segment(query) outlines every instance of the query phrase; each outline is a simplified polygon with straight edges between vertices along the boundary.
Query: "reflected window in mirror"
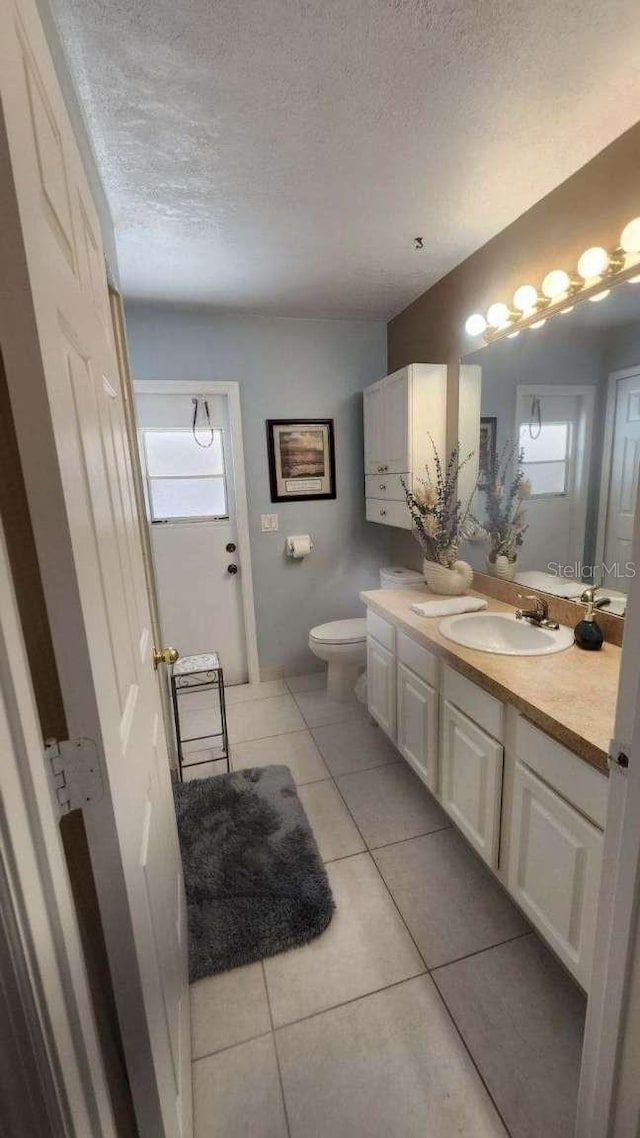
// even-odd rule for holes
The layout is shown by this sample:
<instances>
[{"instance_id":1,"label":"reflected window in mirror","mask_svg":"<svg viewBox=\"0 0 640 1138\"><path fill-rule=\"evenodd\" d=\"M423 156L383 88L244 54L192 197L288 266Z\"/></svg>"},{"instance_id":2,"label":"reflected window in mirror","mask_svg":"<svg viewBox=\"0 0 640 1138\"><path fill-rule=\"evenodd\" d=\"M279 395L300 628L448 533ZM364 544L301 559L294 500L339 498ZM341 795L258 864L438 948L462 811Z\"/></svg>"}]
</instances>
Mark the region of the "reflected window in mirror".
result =
<instances>
[{"instance_id":1,"label":"reflected window in mirror","mask_svg":"<svg viewBox=\"0 0 640 1138\"><path fill-rule=\"evenodd\" d=\"M514 573L515 582L576 600L587 584L602 584L612 600L608 611L624 613L629 577L633 575L631 540L640 465L640 283L622 283L597 305L583 300L568 314L556 316L539 329L524 330L517 338L494 342L466 357L464 363L480 367L482 392L480 413L483 420L496 419L497 451L511 443L522 454L522 473L529 494L523 502L528 524ZM487 561L489 547L476 540L461 554L482 572L492 571ZM481 489L476 496L476 515L481 525L486 518L486 494Z\"/></svg>"}]
</instances>

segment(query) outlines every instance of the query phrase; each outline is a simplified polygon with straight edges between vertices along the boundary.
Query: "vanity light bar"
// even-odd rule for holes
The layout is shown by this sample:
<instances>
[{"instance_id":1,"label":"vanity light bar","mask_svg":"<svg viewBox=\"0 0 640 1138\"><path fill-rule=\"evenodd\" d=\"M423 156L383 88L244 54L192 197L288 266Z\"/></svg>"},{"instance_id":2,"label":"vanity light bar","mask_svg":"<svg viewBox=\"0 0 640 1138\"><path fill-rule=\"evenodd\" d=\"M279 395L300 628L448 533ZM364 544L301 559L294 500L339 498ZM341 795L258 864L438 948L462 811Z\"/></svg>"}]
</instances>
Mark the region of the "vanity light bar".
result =
<instances>
[{"instance_id":1,"label":"vanity light bar","mask_svg":"<svg viewBox=\"0 0 640 1138\"><path fill-rule=\"evenodd\" d=\"M510 305L500 302L492 304L485 315L477 312L469 316L465 324L466 334L474 338L483 337L487 342L506 335L512 336L524 327L539 328L551 314L571 311L575 300L583 298L598 301L607 297L612 284L623 280L640 284L640 273L636 272L640 264L640 215L628 222L621 233L619 247L611 253L601 246L593 246L583 252L578 261L576 274L572 275L561 269L551 270L545 277L539 290L531 284L525 284L516 289Z\"/></svg>"}]
</instances>

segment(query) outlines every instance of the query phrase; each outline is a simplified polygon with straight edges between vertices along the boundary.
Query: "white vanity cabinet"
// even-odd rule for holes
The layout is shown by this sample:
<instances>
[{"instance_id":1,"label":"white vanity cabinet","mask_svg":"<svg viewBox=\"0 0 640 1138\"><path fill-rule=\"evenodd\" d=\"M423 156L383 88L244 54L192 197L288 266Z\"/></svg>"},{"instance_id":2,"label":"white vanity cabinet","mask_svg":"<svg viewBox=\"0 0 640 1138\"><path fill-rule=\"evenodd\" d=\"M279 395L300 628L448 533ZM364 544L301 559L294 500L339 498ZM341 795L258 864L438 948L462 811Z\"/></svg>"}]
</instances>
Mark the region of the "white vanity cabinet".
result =
<instances>
[{"instance_id":1,"label":"white vanity cabinet","mask_svg":"<svg viewBox=\"0 0 640 1138\"><path fill-rule=\"evenodd\" d=\"M514 706L499 699L442 660L423 641L369 609L367 613L368 710L424 784L432 791L457 827L505 887L541 935L583 987L589 989L608 791L608 777L528 721Z\"/></svg>"},{"instance_id":2,"label":"white vanity cabinet","mask_svg":"<svg viewBox=\"0 0 640 1138\"><path fill-rule=\"evenodd\" d=\"M443 670L439 767L440 771L440 798L442 805L471 844L492 869L498 869L503 766L503 733L504 709L501 703L446 665Z\"/></svg>"},{"instance_id":3,"label":"white vanity cabinet","mask_svg":"<svg viewBox=\"0 0 640 1138\"><path fill-rule=\"evenodd\" d=\"M441 457L445 455L446 437L446 365L412 364L380 380L366 388L363 394L366 513L367 520L402 528L411 529L411 519L406 505L402 479L411 485L415 477L422 477L427 463L432 464L433 452L430 440L431 435Z\"/></svg>"},{"instance_id":4,"label":"white vanity cabinet","mask_svg":"<svg viewBox=\"0 0 640 1138\"><path fill-rule=\"evenodd\" d=\"M521 719L517 725L510 815L505 820L509 832L506 883L514 898L579 982L588 990L592 962L606 810L607 778L525 720Z\"/></svg>"}]
</instances>

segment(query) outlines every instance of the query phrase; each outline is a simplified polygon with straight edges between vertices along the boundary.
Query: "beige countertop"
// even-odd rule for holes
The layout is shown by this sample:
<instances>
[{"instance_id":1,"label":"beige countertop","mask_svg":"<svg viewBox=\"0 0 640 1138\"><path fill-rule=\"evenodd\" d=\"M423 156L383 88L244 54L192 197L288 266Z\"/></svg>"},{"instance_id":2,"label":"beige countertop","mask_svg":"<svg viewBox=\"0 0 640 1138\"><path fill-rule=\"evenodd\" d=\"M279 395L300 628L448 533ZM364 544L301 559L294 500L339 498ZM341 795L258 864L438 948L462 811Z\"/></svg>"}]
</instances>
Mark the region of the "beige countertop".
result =
<instances>
[{"instance_id":1,"label":"beige countertop","mask_svg":"<svg viewBox=\"0 0 640 1138\"><path fill-rule=\"evenodd\" d=\"M443 637L438 630L440 617L426 618L412 612L409 605L436 598L425 589L380 589L361 593L362 601L380 616L403 628L457 670L495 696L513 705L529 719L592 765L607 774L607 753L614 730L614 720L619 678L621 648L606 643L598 653L587 652L573 646L565 651L538 657L521 657L492 654L462 647ZM514 612L514 607L486 596L489 612Z\"/></svg>"}]
</instances>

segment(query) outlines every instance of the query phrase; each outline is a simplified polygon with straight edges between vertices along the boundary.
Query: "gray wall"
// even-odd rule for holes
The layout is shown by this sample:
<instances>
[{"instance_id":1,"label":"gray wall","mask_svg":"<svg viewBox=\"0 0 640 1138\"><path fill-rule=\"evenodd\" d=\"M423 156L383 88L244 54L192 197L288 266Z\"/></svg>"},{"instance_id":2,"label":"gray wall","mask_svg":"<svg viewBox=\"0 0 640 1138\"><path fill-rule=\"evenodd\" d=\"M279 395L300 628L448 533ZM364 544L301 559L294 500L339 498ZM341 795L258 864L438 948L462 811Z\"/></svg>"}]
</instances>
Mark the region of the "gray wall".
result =
<instances>
[{"instance_id":1,"label":"gray wall","mask_svg":"<svg viewBox=\"0 0 640 1138\"><path fill-rule=\"evenodd\" d=\"M307 647L308 630L317 623L363 614L358 591L377 586L379 566L389 563L389 530L364 521L362 418L362 388L386 373L386 326L379 322L312 320L221 314L209 310L126 302L126 318L132 373L135 380L211 380L240 382L259 654L261 667L283 667L286 671L319 666ZM333 418L335 422L337 500L303 503L271 503L269 491L265 423L266 418ZM285 558L283 551L286 534L310 533L315 546L310 557L299 563ZM259 514L278 512L280 527L278 534L262 534Z\"/></svg>"}]
</instances>

